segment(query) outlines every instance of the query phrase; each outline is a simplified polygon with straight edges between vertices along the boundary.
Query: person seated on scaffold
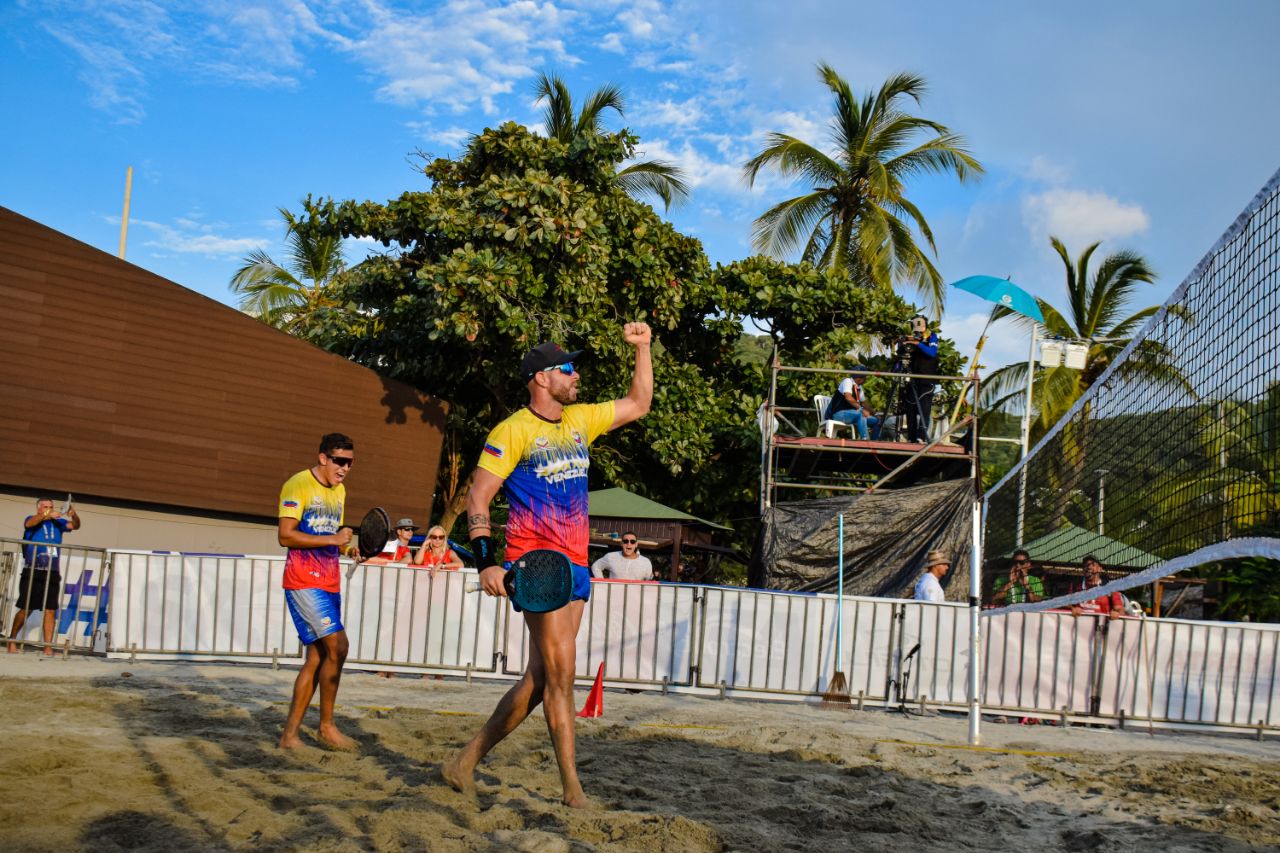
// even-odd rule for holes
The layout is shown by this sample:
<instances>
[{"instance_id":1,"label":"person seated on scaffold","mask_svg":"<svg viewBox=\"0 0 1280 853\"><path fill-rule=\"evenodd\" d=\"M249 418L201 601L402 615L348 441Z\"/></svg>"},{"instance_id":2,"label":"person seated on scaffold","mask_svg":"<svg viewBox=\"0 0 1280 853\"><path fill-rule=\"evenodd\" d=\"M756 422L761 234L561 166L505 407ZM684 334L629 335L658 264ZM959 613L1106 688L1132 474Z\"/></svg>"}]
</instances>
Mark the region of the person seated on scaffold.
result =
<instances>
[{"instance_id":1,"label":"person seated on scaffold","mask_svg":"<svg viewBox=\"0 0 1280 853\"><path fill-rule=\"evenodd\" d=\"M915 443L927 443L935 383L934 379L910 378L905 389L906 416L909 441ZM909 374L937 375L939 341L937 333L929 330L927 317L917 314L911 318L911 334L901 341L910 349Z\"/></svg>"},{"instance_id":2,"label":"person seated on scaffold","mask_svg":"<svg viewBox=\"0 0 1280 853\"><path fill-rule=\"evenodd\" d=\"M853 368L852 374L841 380L824 415L824 419L852 425L859 439L879 438L880 421L867 406L866 394L863 388L864 372L869 369L859 364Z\"/></svg>"}]
</instances>

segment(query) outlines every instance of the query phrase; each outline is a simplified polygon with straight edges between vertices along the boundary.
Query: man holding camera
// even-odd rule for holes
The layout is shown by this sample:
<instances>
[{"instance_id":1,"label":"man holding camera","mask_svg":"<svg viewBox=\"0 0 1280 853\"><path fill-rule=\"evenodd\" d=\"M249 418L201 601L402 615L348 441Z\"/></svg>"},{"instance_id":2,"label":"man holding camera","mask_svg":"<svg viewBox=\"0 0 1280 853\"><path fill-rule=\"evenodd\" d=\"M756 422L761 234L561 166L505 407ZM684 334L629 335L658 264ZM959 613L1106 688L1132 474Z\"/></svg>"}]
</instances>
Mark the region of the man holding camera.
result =
<instances>
[{"instance_id":1,"label":"man holding camera","mask_svg":"<svg viewBox=\"0 0 1280 853\"><path fill-rule=\"evenodd\" d=\"M938 354L938 335L929 330L927 318L918 314L911 318L912 333L900 341L899 353L908 356L908 373L915 375L920 374L932 376L937 374ZM934 379L911 378L908 382L905 395L908 441L918 443L927 442L935 383Z\"/></svg>"},{"instance_id":2,"label":"man holding camera","mask_svg":"<svg viewBox=\"0 0 1280 853\"><path fill-rule=\"evenodd\" d=\"M1043 583L1040 578L1031 575L1032 562L1028 551L1019 548L1013 554L1011 569L1005 583L998 587L993 597L993 605L1018 604L1041 601L1046 597Z\"/></svg>"}]
</instances>

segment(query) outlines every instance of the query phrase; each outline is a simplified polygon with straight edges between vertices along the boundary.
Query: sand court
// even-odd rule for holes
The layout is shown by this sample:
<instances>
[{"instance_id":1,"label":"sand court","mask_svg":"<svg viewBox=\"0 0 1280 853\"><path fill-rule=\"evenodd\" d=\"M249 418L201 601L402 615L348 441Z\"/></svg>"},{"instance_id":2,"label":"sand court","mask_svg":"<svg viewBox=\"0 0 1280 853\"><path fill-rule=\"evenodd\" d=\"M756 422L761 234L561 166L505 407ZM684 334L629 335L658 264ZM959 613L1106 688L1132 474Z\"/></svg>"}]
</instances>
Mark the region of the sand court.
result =
<instances>
[{"instance_id":1,"label":"sand court","mask_svg":"<svg viewBox=\"0 0 1280 853\"><path fill-rule=\"evenodd\" d=\"M346 674L340 695L338 724L361 744L358 753L339 753L312 746L288 754L275 748L294 672L242 665L181 665L87 659L45 660L28 654L0 657L4 793L0 801L0 833L6 850L250 850L615 851L1039 849L1261 850L1280 846L1280 743L1232 737L987 724L984 750L966 748L963 717L917 717L806 706L606 692L604 718L578 723L579 763L585 787L598 807L582 813L562 807L555 760L541 718L522 726L479 767L477 799L461 796L441 783L437 767L474 730L506 685ZM314 744L314 709L302 732Z\"/></svg>"}]
</instances>

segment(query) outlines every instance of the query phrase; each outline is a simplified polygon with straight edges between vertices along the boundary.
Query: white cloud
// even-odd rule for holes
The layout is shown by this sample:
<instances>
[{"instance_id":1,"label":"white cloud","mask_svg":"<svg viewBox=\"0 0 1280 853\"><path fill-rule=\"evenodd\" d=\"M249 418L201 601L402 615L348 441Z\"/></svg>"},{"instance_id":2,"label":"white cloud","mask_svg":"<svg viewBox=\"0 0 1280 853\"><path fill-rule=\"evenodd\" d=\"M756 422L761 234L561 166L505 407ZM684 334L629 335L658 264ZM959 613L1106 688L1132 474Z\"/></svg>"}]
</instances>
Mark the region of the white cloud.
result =
<instances>
[{"instance_id":1,"label":"white cloud","mask_svg":"<svg viewBox=\"0 0 1280 853\"><path fill-rule=\"evenodd\" d=\"M676 149L662 140L644 141L637 155L638 159L665 161L678 166L684 171L686 180L692 190L705 189L737 195L750 193L742 178L740 161L735 159L729 162L713 160L687 140Z\"/></svg>"},{"instance_id":2,"label":"white cloud","mask_svg":"<svg viewBox=\"0 0 1280 853\"><path fill-rule=\"evenodd\" d=\"M296 73L305 69L300 44L316 37L329 37L304 3L288 0L247 7L234 4L206 4L193 13L172 17L164 4L143 0L127 3L89 3L49 0L36 7L43 29L76 54L85 67L80 75L90 92L90 103L124 123L135 123L144 119L147 76L159 73L191 74L220 81L256 86L294 88L298 83Z\"/></svg>"},{"instance_id":3,"label":"white cloud","mask_svg":"<svg viewBox=\"0 0 1280 853\"><path fill-rule=\"evenodd\" d=\"M1044 155L1036 155L1032 159L1026 171L1026 177L1031 180L1054 185L1061 185L1067 181L1068 175L1066 168Z\"/></svg>"},{"instance_id":4,"label":"white cloud","mask_svg":"<svg viewBox=\"0 0 1280 853\"><path fill-rule=\"evenodd\" d=\"M365 7L371 19L364 33L345 42L343 47L385 80L378 93L394 103L440 105L459 113L478 104L487 115L497 112L495 97L513 92L516 83L535 75L535 68L553 60L564 63L576 62L557 36L566 31L575 13L563 11L551 3L521 2L495 7L476 0L452 0L429 14L412 15L369 1Z\"/></svg>"},{"instance_id":5,"label":"white cloud","mask_svg":"<svg viewBox=\"0 0 1280 853\"><path fill-rule=\"evenodd\" d=\"M1014 362L1025 362L1028 354L1030 330L1006 319L994 323L988 331L980 361L983 366L982 375L986 375L995 369ZM953 340L962 356L966 359L966 368L989 316L988 312L977 312L959 315L945 315L941 324L940 334Z\"/></svg>"},{"instance_id":6,"label":"white cloud","mask_svg":"<svg viewBox=\"0 0 1280 853\"><path fill-rule=\"evenodd\" d=\"M657 0L638 0L628 8L619 13L617 18L626 28L629 34L637 39L648 40L673 31L674 23L664 10L661 2Z\"/></svg>"},{"instance_id":7,"label":"white cloud","mask_svg":"<svg viewBox=\"0 0 1280 853\"><path fill-rule=\"evenodd\" d=\"M1102 240L1120 238L1145 231L1149 225L1149 217L1140 205L1122 202L1103 193L1061 188L1055 188L1025 196L1022 203L1023 218L1035 241L1042 243L1050 235L1057 236L1070 246Z\"/></svg>"},{"instance_id":8,"label":"white cloud","mask_svg":"<svg viewBox=\"0 0 1280 853\"><path fill-rule=\"evenodd\" d=\"M825 148L827 126L825 120L817 118L813 115L788 110L768 112L754 119L752 134L759 144L767 133L774 132L786 134L821 148Z\"/></svg>"},{"instance_id":9,"label":"white cloud","mask_svg":"<svg viewBox=\"0 0 1280 853\"><path fill-rule=\"evenodd\" d=\"M86 66L79 76L82 82L88 87L90 103L99 110L115 115L118 123L131 124L140 122L145 116L145 110L138 96L144 87L143 75L118 48L103 44L90 44L63 30L48 27L50 34L80 57Z\"/></svg>"},{"instance_id":10,"label":"white cloud","mask_svg":"<svg viewBox=\"0 0 1280 853\"><path fill-rule=\"evenodd\" d=\"M703 123L708 116L698 98L690 98L679 102L669 99L662 101L641 101L628 110L628 118L633 118L636 125L666 127L686 130L694 128Z\"/></svg>"},{"instance_id":11,"label":"white cloud","mask_svg":"<svg viewBox=\"0 0 1280 853\"><path fill-rule=\"evenodd\" d=\"M217 232L226 226L201 224L196 217L178 217L172 224L132 218L130 224L145 229L155 236L142 242L143 246L164 251L224 258L240 257L256 249L264 249L271 243L270 239L258 237L238 237L226 236ZM120 217L110 217L118 222Z\"/></svg>"},{"instance_id":12,"label":"white cloud","mask_svg":"<svg viewBox=\"0 0 1280 853\"><path fill-rule=\"evenodd\" d=\"M412 121L405 124L424 139L449 147L453 149L458 149L473 135L472 131L456 126L441 128L428 121Z\"/></svg>"},{"instance_id":13,"label":"white cloud","mask_svg":"<svg viewBox=\"0 0 1280 853\"><path fill-rule=\"evenodd\" d=\"M622 42L621 34L617 32L611 32L606 34L597 46L601 50L614 53L621 54L625 53L625 48Z\"/></svg>"}]
</instances>

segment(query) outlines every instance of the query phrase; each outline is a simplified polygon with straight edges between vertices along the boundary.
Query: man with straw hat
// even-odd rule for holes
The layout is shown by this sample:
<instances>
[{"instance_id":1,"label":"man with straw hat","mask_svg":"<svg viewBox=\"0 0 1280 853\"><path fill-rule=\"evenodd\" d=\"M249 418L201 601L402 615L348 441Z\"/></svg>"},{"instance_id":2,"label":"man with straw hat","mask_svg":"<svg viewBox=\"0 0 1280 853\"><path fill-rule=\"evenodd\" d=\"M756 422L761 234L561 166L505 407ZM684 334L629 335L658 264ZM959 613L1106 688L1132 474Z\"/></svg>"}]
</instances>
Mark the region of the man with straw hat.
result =
<instances>
[{"instance_id":1,"label":"man with straw hat","mask_svg":"<svg viewBox=\"0 0 1280 853\"><path fill-rule=\"evenodd\" d=\"M925 563L925 571L915 585L913 598L920 601L943 602L946 597L939 581L949 572L951 560L942 550L932 550L927 553Z\"/></svg>"}]
</instances>

